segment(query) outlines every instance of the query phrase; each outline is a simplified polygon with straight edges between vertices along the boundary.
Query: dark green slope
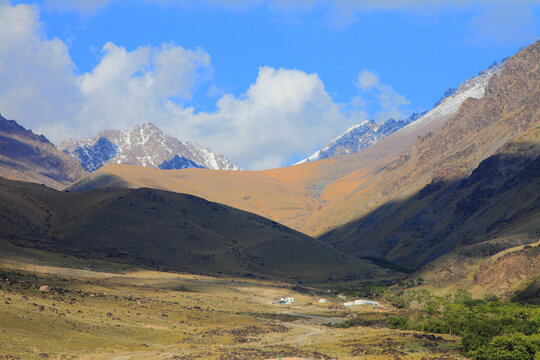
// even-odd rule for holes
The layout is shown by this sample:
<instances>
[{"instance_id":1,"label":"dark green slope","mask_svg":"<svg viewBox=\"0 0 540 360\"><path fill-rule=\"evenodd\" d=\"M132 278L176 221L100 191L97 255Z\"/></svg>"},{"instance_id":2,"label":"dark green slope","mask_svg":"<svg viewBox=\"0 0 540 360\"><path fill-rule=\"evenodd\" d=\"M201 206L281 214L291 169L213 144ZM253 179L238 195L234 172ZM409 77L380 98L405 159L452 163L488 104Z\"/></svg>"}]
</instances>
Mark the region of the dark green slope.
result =
<instances>
[{"instance_id":1,"label":"dark green slope","mask_svg":"<svg viewBox=\"0 0 540 360\"><path fill-rule=\"evenodd\" d=\"M0 237L20 246L37 248L84 257L107 259L127 263L173 270L212 274L224 274L261 277L294 281L325 281L329 279L382 279L393 275L389 272L372 264L343 254L321 242L265 218L189 195L150 189L101 189L82 192L60 192L38 185L0 179Z\"/></svg>"}]
</instances>

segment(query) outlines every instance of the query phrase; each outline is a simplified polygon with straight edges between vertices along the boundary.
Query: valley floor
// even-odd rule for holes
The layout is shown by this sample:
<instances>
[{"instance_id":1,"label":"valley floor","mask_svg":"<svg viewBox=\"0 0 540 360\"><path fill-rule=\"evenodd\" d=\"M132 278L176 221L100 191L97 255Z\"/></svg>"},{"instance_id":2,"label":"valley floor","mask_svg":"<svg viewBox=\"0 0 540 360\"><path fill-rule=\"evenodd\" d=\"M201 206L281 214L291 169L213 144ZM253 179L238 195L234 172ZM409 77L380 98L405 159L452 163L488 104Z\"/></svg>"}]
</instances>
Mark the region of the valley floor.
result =
<instances>
[{"instance_id":1,"label":"valley floor","mask_svg":"<svg viewBox=\"0 0 540 360\"><path fill-rule=\"evenodd\" d=\"M88 263L67 257L52 257L36 250L22 250L11 246L3 249L0 263L0 359L93 359L97 360L158 359L449 359L461 359L460 338L448 335L429 335L412 331L394 330L375 326L343 328L338 325L353 317L371 319L396 315L397 310L386 306L346 308L333 294L282 283L211 277L133 269L106 263ZM293 295L295 302L289 305L273 304L273 299ZM40 286L50 286L50 291L40 291ZM329 301L324 304L318 303L322 296Z\"/></svg>"}]
</instances>

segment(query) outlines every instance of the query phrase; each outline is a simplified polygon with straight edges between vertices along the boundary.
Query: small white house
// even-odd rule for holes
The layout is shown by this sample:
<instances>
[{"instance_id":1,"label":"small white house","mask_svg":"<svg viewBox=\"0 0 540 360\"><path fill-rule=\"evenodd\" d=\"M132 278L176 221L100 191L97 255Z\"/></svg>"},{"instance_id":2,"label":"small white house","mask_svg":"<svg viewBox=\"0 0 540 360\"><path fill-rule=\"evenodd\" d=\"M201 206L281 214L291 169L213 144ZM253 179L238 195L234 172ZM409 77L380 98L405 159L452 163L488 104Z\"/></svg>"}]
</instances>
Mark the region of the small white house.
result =
<instances>
[{"instance_id":1,"label":"small white house","mask_svg":"<svg viewBox=\"0 0 540 360\"><path fill-rule=\"evenodd\" d=\"M379 302L370 300L358 299L353 301L347 302L346 303L345 301L344 306L350 307L349 306L361 305L365 305L378 306L379 304Z\"/></svg>"},{"instance_id":2,"label":"small white house","mask_svg":"<svg viewBox=\"0 0 540 360\"><path fill-rule=\"evenodd\" d=\"M283 297L278 299L277 299L273 301L273 303L282 304L291 304L295 302L295 301L294 297Z\"/></svg>"},{"instance_id":3,"label":"small white house","mask_svg":"<svg viewBox=\"0 0 540 360\"><path fill-rule=\"evenodd\" d=\"M323 298L322 297L319 301L319 303L325 304L326 302L327 304L327 300Z\"/></svg>"}]
</instances>

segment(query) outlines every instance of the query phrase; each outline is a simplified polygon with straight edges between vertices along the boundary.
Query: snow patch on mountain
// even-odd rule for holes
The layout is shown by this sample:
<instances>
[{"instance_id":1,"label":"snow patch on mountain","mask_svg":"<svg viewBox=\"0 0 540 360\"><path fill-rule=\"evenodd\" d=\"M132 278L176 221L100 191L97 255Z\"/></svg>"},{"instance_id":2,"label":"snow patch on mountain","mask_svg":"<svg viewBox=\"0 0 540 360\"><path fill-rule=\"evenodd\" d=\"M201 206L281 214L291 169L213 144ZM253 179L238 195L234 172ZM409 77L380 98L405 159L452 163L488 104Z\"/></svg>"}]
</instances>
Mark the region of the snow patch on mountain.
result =
<instances>
[{"instance_id":1,"label":"snow patch on mountain","mask_svg":"<svg viewBox=\"0 0 540 360\"><path fill-rule=\"evenodd\" d=\"M424 125L438 119L451 117L457 110L466 98L480 98L484 96L485 90L492 76L499 73L502 69L505 63L502 63L491 67L487 70L480 72L479 75L473 78L469 79L464 83L454 92L450 92L450 96L444 97L438 102L434 108L419 119L405 127L404 131L409 131L413 130L417 127Z\"/></svg>"},{"instance_id":2,"label":"snow patch on mountain","mask_svg":"<svg viewBox=\"0 0 540 360\"><path fill-rule=\"evenodd\" d=\"M373 120L366 120L347 129L340 135L332 140L325 146L321 150L317 151L307 158L302 160L294 165L340 155L355 153L360 151L368 147L407 125L421 117L423 114L414 113L407 119L399 120L389 119L382 123L378 124Z\"/></svg>"}]
</instances>

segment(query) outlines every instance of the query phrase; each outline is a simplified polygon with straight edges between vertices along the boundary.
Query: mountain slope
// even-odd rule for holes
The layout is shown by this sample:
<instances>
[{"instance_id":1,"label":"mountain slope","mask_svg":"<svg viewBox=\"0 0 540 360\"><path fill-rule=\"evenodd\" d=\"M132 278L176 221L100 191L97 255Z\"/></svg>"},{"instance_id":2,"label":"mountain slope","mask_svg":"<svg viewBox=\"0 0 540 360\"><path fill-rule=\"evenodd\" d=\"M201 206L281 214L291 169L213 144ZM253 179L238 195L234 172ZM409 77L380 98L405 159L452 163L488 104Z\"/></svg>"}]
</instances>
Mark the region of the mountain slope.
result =
<instances>
[{"instance_id":1,"label":"mountain slope","mask_svg":"<svg viewBox=\"0 0 540 360\"><path fill-rule=\"evenodd\" d=\"M31 131L25 129L14 121L5 119L0 114L0 176L11 179L29 181L44 184L53 188L60 189L74 182L87 174L76 160L56 149L54 145L45 137L36 135Z\"/></svg>"},{"instance_id":2,"label":"mountain slope","mask_svg":"<svg viewBox=\"0 0 540 360\"><path fill-rule=\"evenodd\" d=\"M232 170L241 170L238 166L234 165L222 155L217 154L192 142L182 143L177 139L164 133L152 123L145 123L137 126L131 131L103 130L94 137L78 141L71 139L65 141L58 145L58 148L79 160L82 165L86 170L91 172L107 164L129 164L146 167L159 168L167 161L167 166L171 166L171 160L177 156L184 158L196 164L196 166L184 161L175 169L181 169L187 167L203 167L211 169Z\"/></svg>"},{"instance_id":3,"label":"mountain slope","mask_svg":"<svg viewBox=\"0 0 540 360\"><path fill-rule=\"evenodd\" d=\"M506 221L513 226L522 222L529 223L523 231L516 231L521 237L516 245L533 241L536 229L533 225L538 219L538 156L540 149L540 71L537 65L540 61L540 44L536 43L508 60L501 72L492 77L483 97L478 99L470 98L464 101L457 112L439 131L418 138L413 150L405 154L391 166L380 169L380 175L372 177L369 195L358 192L328 213L319 215L327 217L336 216L341 209L350 209L352 204L364 204L354 210L357 219L324 235L324 239L359 255L382 256L409 266L416 267L437 257L465 241L470 244L497 237L488 229L499 232ZM385 193L392 196L384 202ZM339 181L331 185L339 186ZM512 218L515 213L521 216Z\"/></svg>"},{"instance_id":4,"label":"mountain slope","mask_svg":"<svg viewBox=\"0 0 540 360\"><path fill-rule=\"evenodd\" d=\"M187 158L176 155L172 159L168 161L166 160L160 165L159 166L160 169L169 170L173 170L191 168L204 168L204 167Z\"/></svg>"},{"instance_id":5,"label":"mountain slope","mask_svg":"<svg viewBox=\"0 0 540 360\"><path fill-rule=\"evenodd\" d=\"M37 248L84 257L104 258L121 262L181 271L210 274L246 275L294 281L321 281L345 279L351 280L392 278L395 274L364 261L343 254L323 243L265 218L189 195L168 192L150 189L102 189L76 193L60 192L38 185L0 179L0 237L20 246Z\"/></svg>"}]
</instances>

